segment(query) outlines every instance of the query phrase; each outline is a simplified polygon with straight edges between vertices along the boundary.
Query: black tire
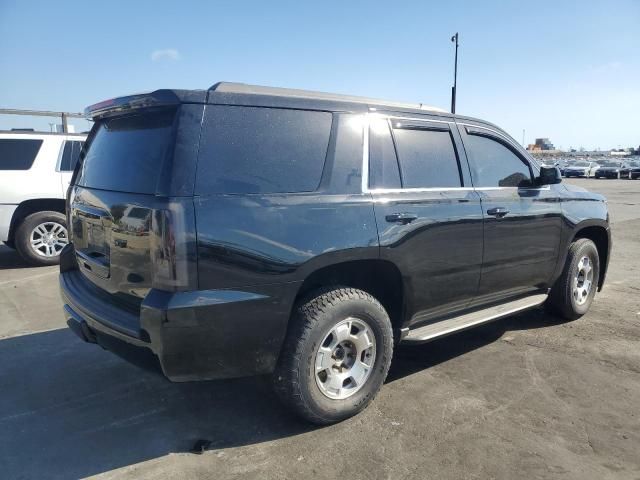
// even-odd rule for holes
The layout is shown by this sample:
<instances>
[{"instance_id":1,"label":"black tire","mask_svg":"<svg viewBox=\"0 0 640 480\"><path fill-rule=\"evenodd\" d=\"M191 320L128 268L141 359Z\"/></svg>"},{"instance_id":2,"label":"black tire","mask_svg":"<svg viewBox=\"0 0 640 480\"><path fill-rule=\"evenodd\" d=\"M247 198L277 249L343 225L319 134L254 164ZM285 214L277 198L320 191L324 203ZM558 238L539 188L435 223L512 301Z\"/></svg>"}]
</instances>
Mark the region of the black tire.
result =
<instances>
[{"instance_id":1,"label":"black tire","mask_svg":"<svg viewBox=\"0 0 640 480\"><path fill-rule=\"evenodd\" d=\"M570 320L578 319L588 311L596 292L598 283L600 266L598 252L596 246L591 240L582 238L573 242L570 246L565 265L562 273L551 290L546 306L548 311L565 319ZM585 298L579 295L582 300L578 300L574 294L574 288L577 284L576 279L577 274L581 270L580 265L584 257L588 258L592 266L591 286Z\"/></svg>"},{"instance_id":2,"label":"black tire","mask_svg":"<svg viewBox=\"0 0 640 480\"><path fill-rule=\"evenodd\" d=\"M48 257L40 255L32 246L30 240L32 231L40 224L51 222L62 225L66 229L66 217L61 213L53 211L40 211L32 214L26 217L17 228L14 240L16 249L24 260L33 265L43 266L50 265L54 265L59 263L59 253L54 256Z\"/></svg>"},{"instance_id":3,"label":"black tire","mask_svg":"<svg viewBox=\"0 0 640 480\"><path fill-rule=\"evenodd\" d=\"M371 402L383 384L388 372L393 352L393 334L389 316L381 304L374 297L359 289L335 287L317 292L298 304L291 318L291 324L273 377L275 390L281 401L301 417L310 422L323 425L338 422L359 413ZM334 326L351 317L365 323L374 336L376 352L369 375L358 390L344 399L329 398L321 389L316 378L316 356L321 344Z\"/></svg>"}]
</instances>

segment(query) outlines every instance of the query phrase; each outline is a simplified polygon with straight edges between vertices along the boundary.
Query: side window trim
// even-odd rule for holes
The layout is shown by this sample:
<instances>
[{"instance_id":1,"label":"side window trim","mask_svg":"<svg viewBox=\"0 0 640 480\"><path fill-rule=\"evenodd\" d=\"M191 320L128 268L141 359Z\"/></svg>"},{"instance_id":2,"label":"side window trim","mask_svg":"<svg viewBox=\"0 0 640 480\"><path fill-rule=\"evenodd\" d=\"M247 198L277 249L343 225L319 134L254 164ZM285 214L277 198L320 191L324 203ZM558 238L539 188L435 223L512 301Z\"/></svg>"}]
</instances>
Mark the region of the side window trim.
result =
<instances>
[{"instance_id":1,"label":"side window trim","mask_svg":"<svg viewBox=\"0 0 640 480\"><path fill-rule=\"evenodd\" d=\"M408 192L449 191L464 190L471 191L475 189L471 184L467 186L465 180L465 176L462 170L463 157L454 133L455 121L451 120L446 121L440 120L410 118L383 114L375 114L383 117L387 122L392 140L397 166L399 172L401 184L401 188L370 188L370 141L369 122L366 122L363 132L363 176L362 189L363 193ZM394 129L421 130L440 131L449 133L457 163L458 174L460 183L460 187L436 187L406 188L402 187L404 184L403 174L398 153L396 139L394 133ZM399 120L399 125L394 127L393 120ZM466 156L464 159L466 165Z\"/></svg>"},{"instance_id":2,"label":"side window trim","mask_svg":"<svg viewBox=\"0 0 640 480\"><path fill-rule=\"evenodd\" d=\"M394 129L392 123L392 117L387 117L386 120L389 129L389 133L391 137L394 152L395 156L396 164L399 174L400 184L400 189L404 191L404 183L403 172L401 167L400 162L396 140L394 133Z\"/></svg>"},{"instance_id":3,"label":"side window trim","mask_svg":"<svg viewBox=\"0 0 640 480\"><path fill-rule=\"evenodd\" d=\"M461 159L452 130L452 124L447 122L429 123L429 120L419 121L399 122L395 129L392 123L392 117L389 117L389 124L399 170L402 190L408 190L412 191L423 190L442 190L463 188L465 184L461 166ZM447 132L450 138L456 159L460 185L457 187L439 187L413 188L404 188L404 176L398 152L394 130L396 129Z\"/></svg>"},{"instance_id":4,"label":"side window trim","mask_svg":"<svg viewBox=\"0 0 640 480\"><path fill-rule=\"evenodd\" d=\"M513 145L496 132L490 129L486 129L469 125L465 125L465 132L470 135L488 138L502 145L514 154L529 170L531 186L525 187L477 187L479 190L491 188L493 189L498 188L518 188L522 189L539 188L534 186L534 180L535 178L533 169L530 161L521 155L513 146Z\"/></svg>"},{"instance_id":5,"label":"side window trim","mask_svg":"<svg viewBox=\"0 0 640 480\"><path fill-rule=\"evenodd\" d=\"M489 134L494 136L511 150L518 156L528 163L535 172L539 171L540 165L537 161L536 158L526 154L521 150L519 145L514 143L513 139L495 129L473 125L461 122L457 122L460 127L465 127L465 132L469 134L469 130L480 136L486 136Z\"/></svg>"},{"instance_id":6,"label":"side window trim","mask_svg":"<svg viewBox=\"0 0 640 480\"><path fill-rule=\"evenodd\" d=\"M56 164L56 168L55 171L59 173L61 170L62 159L63 157L65 147L68 141L69 140L63 140L59 149L58 156Z\"/></svg>"}]
</instances>

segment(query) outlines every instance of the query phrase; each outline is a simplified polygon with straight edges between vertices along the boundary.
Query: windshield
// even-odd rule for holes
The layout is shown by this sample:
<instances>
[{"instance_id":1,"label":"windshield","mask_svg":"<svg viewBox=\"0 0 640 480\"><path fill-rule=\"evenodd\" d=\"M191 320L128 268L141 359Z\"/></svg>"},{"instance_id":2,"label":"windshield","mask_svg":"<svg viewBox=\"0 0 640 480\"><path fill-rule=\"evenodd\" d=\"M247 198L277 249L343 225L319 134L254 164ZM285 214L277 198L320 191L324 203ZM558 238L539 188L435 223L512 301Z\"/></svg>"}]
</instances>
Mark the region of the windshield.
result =
<instances>
[{"instance_id":1,"label":"windshield","mask_svg":"<svg viewBox=\"0 0 640 480\"><path fill-rule=\"evenodd\" d=\"M589 163L585 162L577 162L570 166L577 167L588 167L589 165Z\"/></svg>"},{"instance_id":2,"label":"windshield","mask_svg":"<svg viewBox=\"0 0 640 480\"><path fill-rule=\"evenodd\" d=\"M619 165L618 163L614 162L603 162L602 165L604 167L618 167Z\"/></svg>"},{"instance_id":3,"label":"windshield","mask_svg":"<svg viewBox=\"0 0 640 480\"><path fill-rule=\"evenodd\" d=\"M155 193L159 174L165 159L170 153L172 144L173 121L175 116L175 110L163 110L102 120L94 128L94 134L80 167L77 184L84 187L118 191L151 194Z\"/></svg>"}]
</instances>

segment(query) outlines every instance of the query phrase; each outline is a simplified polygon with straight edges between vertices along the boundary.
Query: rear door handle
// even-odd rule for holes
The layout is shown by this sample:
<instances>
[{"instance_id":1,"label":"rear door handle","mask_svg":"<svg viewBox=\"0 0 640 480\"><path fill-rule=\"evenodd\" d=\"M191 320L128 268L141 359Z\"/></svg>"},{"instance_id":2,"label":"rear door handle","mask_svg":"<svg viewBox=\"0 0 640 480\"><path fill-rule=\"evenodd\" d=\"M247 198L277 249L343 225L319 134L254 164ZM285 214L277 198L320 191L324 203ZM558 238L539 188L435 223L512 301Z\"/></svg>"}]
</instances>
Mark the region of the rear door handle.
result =
<instances>
[{"instance_id":1,"label":"rear door handle","mask_svg":"<svg viewBox=\"0 0 640 480\"><path fill-rule=\"evenodd\" d=\"M386 216L385 218L387 222L394 223L399 223L403 225L410 223L418 218L416 214L410 213L394 213Z\"/></svg>"},{"instance_id":2,"label":"rear door handle","mask_svg":"<svg viewBox=\"0 0 640 480\"><path fill-rule=\"evenodd\" d=\"M509 210L503 207L496 207L487 210L487 214L498 218L502 218L503 217L509 213Z\"/></svg>"}]
</instances>

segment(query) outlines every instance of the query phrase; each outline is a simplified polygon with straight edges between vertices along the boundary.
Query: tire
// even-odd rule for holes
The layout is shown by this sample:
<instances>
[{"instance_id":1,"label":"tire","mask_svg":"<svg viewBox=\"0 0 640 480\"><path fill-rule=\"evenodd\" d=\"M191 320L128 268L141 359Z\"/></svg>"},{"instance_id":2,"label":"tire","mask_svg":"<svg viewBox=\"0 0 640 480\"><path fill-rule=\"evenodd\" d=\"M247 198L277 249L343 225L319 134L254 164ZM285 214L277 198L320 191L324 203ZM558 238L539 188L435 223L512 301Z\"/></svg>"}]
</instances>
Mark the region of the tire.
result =
<instances>
[{"instance_id":1,"label":"tire","mask_svg":"<svg viewBox=\"0 0 640 480\"><path fill-rule=\"evenodd\" d=\"M61 213L53 211L40 211L27 216L17 228L14 241L17 250L24 260L33 265L56 265L59 261L59 254L62 249L68 242L68 234L66 228L66 217ZM43 232L53 235L51 240L44 238ZM36 240L41 240L40 244L32 245L32 237Z\"/></svg>"},{"instance_id":2,"label":"tire","mask_svg":"<svg viewBox=\"0 0 640 480\"><path fill-rule=\"evenodd\" d=\"M379 391L387 375L393 352L393 335L389 315L377 300L366 292L352 288L334 287L317 292L298 304L291 319L291 324L273 378L275 391L283 403L299 416L312 423L323 425L334 423L350 417L365 409ZM349 348L350 339L358 339L356 343L367 344L367 338L373 347L358 349L353 342ZM368 373L361 377L363 382L355 382L365 363L369 363ZM339 364L346 369L341 373L334 367ZM332 390L332 385L343 385ZM352 363L364 359L360 364ZM340 352L341 344L346 346ZM351 368L345 367L352 362ZM341 377L346 379L340 384Z\"/></svg>"},{"instance_id":3,"label":"tire","mask_svg":"<svg viewBox=\"0 0 640 480\"><path fill-rule=\"evenodd\" d=\"M582 238L573 242L570 246L563 272L552 288L546 304L548 311L567 320L576 320L587 312L596 293L600 266L597 248L591 240ZM591 269L587 274L584 258L587 258ZM586 281L590 281L588 292L585 288Z\"/></svg>"}]
</instances>

